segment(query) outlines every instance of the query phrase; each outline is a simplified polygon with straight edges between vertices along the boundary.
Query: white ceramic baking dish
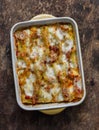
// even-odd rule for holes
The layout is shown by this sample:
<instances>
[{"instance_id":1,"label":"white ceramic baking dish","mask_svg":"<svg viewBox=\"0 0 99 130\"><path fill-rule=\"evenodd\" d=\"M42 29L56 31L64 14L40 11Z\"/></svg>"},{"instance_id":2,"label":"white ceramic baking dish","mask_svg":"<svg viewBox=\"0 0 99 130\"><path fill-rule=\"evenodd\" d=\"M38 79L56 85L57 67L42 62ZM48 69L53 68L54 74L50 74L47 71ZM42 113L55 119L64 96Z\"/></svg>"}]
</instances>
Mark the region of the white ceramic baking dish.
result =
<instances>
[{"instance_id":1,"label":"white ceramic baking dish","mask_svg":"<svg viewBox=\"0 0 99 130\"><path fill-rule=\"evenodd\" d=\"M84 101L86 94L85 84L83 68L81 52L80 45L79 35L77 23L71 18L69 17L57 17L59 18L54 17L56 18L52 18L48 19L50 18L43 20L42 19L40 20L26 21L17 23L11 28L10 35L11 44L12 58L13 71L14 77L15 86L16 98L18 104L22 109L27 110L42 110L55 109L64 108L72 106L75 106L80 104ZM80 101L67 103L52 103L46 104L30 105L26 105L22 104L21 100L20 91L20 87L19 87L17 75L16 70L16 53L13 34L17 29L30 26L33 25L31 26L40 25L45 25L52 24L54 23L70 23L74 26L73 27L75 33L77 50L77 54L79 65L80 72L82 80L82 87L84 91L84 93L82 99Z\"/></svg>"}]
</instances>

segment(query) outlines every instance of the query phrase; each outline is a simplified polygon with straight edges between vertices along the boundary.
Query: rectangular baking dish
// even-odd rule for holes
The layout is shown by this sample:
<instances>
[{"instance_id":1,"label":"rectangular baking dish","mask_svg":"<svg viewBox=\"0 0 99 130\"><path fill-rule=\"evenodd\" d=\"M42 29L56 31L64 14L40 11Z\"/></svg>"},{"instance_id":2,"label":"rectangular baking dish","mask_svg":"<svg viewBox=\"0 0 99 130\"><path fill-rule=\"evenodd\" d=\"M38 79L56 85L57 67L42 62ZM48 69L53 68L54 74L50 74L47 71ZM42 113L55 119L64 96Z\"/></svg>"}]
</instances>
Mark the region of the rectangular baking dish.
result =
<instances>
[{"instance_id":1,"label":"rectangular baking dish","mask_svg":"<svg viewBox=\"0 0 99 130\"><path fill-rule=\"evenodd\" d=\"M43 110L59 108L64 108L72 106L75 106L80 104L84 101L86 94L85 84L83 68L81 52L80 46L80 42L78 28L77 24L72 18L68 17L60 17L56 18L52 18L43 20L34 20L21 22L17 23L11 28L10 35L11 44L12 58L12 62L14 78L15 86L16 99L18 104L22 109L27 110ZM77 51L77 55L78 61L80 72L82 83L82 88L84 92L82 99L80 101L67 103L54 103L44 104L30 105L26 105L22 104L21 99L20 93L20 89L18 83L18 79L16 71L16 54L15 49L14 38L13 34L17 29L30 26L33 25L31 26L40 25L46 25L53 24L55 23L71 23L73 27L75 35Z\"/></svg>"}]
</instances>

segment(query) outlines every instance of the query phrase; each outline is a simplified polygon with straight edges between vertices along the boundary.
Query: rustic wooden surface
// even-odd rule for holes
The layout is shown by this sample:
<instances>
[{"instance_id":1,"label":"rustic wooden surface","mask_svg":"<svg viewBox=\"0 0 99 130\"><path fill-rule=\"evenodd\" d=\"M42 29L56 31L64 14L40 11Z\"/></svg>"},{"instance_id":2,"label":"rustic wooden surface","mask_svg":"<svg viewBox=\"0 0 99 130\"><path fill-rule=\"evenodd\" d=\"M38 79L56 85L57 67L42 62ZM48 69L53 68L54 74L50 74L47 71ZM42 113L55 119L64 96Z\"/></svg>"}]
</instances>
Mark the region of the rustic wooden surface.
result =
<instances>
[{"instance_id":1,"label":"rustic wooden surface","mask_svg":"<svg viewBox=\"0 0 99 130\"><path fill-rule=\"evenodd\" d=\"M99 130L99 0L0 0L0 130ZM87 95L85 101L81 105L74 107L68 108L61 113L57 115L51 116L45 115L37 111L33 111L29 112L23 110L19 108L17 104L15 95L13 75L12 71L10 41L9 33L12 26L17 22L30 19L34 16L42 13L46 13L51 14L57 16L69 16L75 19L78 23L81 42L82 55L83 59L85 76Z\"/></svg>"}]
</instances>

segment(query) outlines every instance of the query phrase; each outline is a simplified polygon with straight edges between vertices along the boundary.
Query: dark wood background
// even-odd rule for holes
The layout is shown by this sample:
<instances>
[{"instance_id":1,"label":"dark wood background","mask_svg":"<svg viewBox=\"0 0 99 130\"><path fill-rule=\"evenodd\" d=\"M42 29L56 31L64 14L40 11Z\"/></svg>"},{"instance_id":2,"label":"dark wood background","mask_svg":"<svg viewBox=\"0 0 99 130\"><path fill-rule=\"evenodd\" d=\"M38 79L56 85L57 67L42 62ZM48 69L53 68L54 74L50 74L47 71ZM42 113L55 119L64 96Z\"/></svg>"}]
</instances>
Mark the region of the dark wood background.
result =
<instances>
[{"instance_id":1,"label":"dark wood background","mask_svg":"<svg viewBox=\"0 0 99 130\"><path fill-rule=\"evenodd\" d=\"M99 0L0 0L0 130L99 130ZM45 13L51 14L58 17L67 16L74 18L78 24L81 42L81 47L84 66L85 78L86 83L87 95L85 101L81 105L74 107L68 108L61 113L56 115L52 116L45 115L37 111L25 111L18 107L16 100L14 87L14 83L12 69L11 53L10 44L10 38L9 36L11 27L16 23L20 21L27 20L31 19L34 15Z\"/></svg>"}]
</instances>

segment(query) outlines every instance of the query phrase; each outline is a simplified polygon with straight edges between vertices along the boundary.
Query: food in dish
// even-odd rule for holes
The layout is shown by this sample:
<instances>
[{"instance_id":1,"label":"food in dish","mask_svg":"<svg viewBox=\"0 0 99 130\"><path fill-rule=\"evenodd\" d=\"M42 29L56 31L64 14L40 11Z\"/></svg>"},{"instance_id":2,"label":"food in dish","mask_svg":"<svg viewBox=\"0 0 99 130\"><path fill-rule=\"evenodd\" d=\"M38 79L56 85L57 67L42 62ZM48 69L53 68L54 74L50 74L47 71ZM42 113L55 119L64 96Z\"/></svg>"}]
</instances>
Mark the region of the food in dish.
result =
<instances>
[{"instance_id":1,"label":"food in dish","mask_svg":"<svg viewBox=\"0 0 99 130\"><path fill-rule=\"evenodd\" d=\"M16 59L17 57L16 67L21 94L21 99L23 104L34 104L32 105L46 103L67 102L74 102L79 100L83 97L83 93L81 77L80 75L77 57L76 45L75 34L73 28L73 27L70 23L60 24L56 23L56 24L37 26L32 26L25 28L23 28L14 32L15 45L16 49Z\"/></svg>"}]
</instances>

